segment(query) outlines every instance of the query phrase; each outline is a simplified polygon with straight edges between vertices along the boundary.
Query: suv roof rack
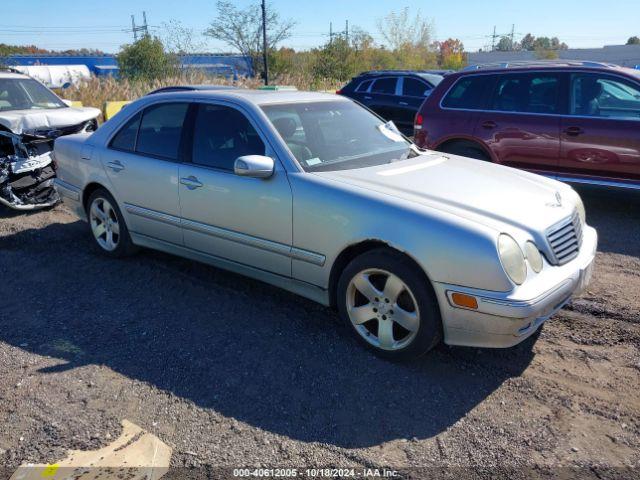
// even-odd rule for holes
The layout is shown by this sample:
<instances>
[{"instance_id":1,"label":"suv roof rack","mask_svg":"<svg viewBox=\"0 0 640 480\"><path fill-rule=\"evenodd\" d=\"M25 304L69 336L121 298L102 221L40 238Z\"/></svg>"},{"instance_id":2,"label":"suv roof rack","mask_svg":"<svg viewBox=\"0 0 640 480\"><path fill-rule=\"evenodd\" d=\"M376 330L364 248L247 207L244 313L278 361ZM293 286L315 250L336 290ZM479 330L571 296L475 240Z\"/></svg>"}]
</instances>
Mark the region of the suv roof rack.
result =
<instances>
[{"instance_id":1,"label":"suv roof rack","mask_svg":"<svg viewBox=\"0 0 640 480\"><path fill-rule=\"evenodd\" d=\"M149 95L160 93L165 93L185 91L197 91L220 90L227 90L236 89L237 87L226 85L177 85L175 86L161 87L146 94Z\"/></svg>"},{"instance_id":2,"label":"suv roof rack","mask_svg":"<svg viewBox=\"0 0 640 480\"><path fill-rule=\"evenodd\" d=\"M452 70L437 69L421 70L397 69L387 69L383 70L375 70L365 71L358 74L355 78L366 75L401 74L417 74L424 73L440 75L444 75L455 72Z\"/></svg>"},{"instance_id":3,"label":"suv roof rack","mask_svg":"<svg viewBox=\"0 0 640 480\"><path fill-rule=\"evenodd\" d=\"M493 69L526 68L524 67L556 67L560 66L575 67L600 68L619 68L619 65L609 63L592 61L572 60L533 60L529 61L499 62L471 65L466 67L461 71L471 71Z\"/></svg>"}]
</instances>

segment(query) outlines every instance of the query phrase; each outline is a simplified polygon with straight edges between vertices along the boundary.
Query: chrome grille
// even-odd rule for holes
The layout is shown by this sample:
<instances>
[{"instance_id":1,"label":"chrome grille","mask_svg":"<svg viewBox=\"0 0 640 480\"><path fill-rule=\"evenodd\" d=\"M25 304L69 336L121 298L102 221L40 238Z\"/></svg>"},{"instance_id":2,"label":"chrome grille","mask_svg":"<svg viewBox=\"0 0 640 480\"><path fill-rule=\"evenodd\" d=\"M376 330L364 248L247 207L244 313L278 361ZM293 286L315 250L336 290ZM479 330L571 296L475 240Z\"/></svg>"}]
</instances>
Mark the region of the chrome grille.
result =
<instances>
[{"instance_id":1,"label":"chrome grille","mask_svg":"<svg viewBox=\"0 0 640 480\"><path fill-rule=\"evenodd\" d=\"M565 264L577 257L582 243L582 225L579 216L576 211L573 216L553 228L547 235L547 239L556 264L561 265Z\"/></svg>"}]
</instances>

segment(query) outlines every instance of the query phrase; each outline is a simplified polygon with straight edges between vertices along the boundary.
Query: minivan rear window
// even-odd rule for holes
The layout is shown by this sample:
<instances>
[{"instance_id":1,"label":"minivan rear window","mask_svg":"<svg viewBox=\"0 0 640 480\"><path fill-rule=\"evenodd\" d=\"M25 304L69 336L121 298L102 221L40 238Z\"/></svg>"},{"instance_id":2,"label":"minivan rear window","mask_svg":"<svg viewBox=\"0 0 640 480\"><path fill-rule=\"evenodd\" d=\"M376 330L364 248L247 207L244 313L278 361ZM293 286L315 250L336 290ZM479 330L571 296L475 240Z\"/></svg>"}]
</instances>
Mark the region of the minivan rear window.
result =
<instances>
[{"instance_id":1,"label":"minivan rear window","mask_svg":"<svg viewBox=\"0 0 640 480\"><path fill-rule=\"evenodd\" d=\"M488 87L492 84L494 77L491 75L474 75L460 78L449 91L442 102L442 106L446 108L468 109L473 110L481 109L485 107L485 100Z\"/></svg>"}]
</instances>

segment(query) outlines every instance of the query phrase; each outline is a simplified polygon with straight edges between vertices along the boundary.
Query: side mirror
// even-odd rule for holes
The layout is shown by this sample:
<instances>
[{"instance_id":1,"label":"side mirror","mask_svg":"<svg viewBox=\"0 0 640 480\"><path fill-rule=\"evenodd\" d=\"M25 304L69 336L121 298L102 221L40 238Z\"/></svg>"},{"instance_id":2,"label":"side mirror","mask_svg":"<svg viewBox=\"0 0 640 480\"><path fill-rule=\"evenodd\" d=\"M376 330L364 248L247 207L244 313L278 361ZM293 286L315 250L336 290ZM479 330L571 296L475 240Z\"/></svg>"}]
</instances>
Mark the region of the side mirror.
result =
<instances>
[{"instance_id":1,"label":"side mirror","mask_svg":"<svg viewBox=\"0 0 640 480\"><path fill-rule=\"evenodd\" d=\"M246 156L242 156L236 159L234 165L234 171L236 175L257 178L268 178L272 176L274 172L274 160L270 157L259 155L248 155Z\"/></svg>"}]
</instances>

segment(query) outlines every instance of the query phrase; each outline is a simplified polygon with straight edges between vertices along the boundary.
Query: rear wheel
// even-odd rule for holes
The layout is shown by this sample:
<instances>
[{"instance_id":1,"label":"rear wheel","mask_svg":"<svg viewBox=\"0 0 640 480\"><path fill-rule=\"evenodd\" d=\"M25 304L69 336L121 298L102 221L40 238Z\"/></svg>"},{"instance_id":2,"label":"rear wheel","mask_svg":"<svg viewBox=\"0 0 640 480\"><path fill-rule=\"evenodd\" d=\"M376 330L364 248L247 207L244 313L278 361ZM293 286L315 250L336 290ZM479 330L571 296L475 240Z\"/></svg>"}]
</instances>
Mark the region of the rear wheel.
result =
<instances>
[{"instance_id":1,"label":"rear wheel","mask_svg":"<svg viewBox=\"0 0 640 480\"><path fill-rule=\"evenodd\" d=\"M341 316L355 334L358 340L378 355L388 359L403 360L419 357L434 347L442 337L442 331L440 313L433 291L426 278L411 261L401 254L387 249L378 249L363 254L355 259L346 267L339 280L337 294L338 308Z\"/></svg>"},{"instance_id":2,"label":"rear wheel","mask_svg":"<svg viewBox=\"0 0 640 480\"><path fill-rule=\"evenodd\" d=\"M491 161L490 157L478 146L472 143L462 142L453 142L442 146L438 150L444 153L485 161Z\"/></svg>"},{"instance_id":3,"label":"rear wheel","mask_svg":"<svg viewBox=\"0 0 640 480\"><path fill-rule=\"evenodd\" d=\"M100 251L106 255L113 257L121 257L129 255L135 252L136 248L131 241L129 233L123 217L113 197L105 189L97 189L90 197L87 203L87 211L90 230L95 243Z\"/></svg>"}]
</instances>

